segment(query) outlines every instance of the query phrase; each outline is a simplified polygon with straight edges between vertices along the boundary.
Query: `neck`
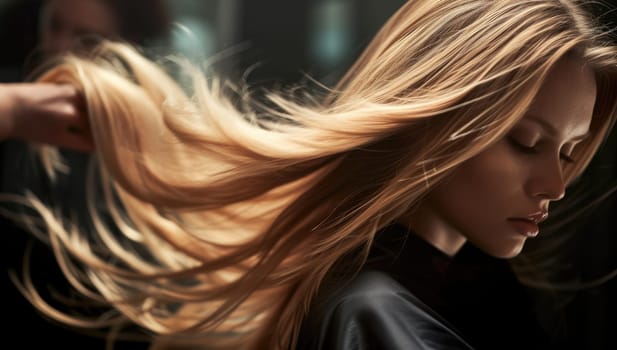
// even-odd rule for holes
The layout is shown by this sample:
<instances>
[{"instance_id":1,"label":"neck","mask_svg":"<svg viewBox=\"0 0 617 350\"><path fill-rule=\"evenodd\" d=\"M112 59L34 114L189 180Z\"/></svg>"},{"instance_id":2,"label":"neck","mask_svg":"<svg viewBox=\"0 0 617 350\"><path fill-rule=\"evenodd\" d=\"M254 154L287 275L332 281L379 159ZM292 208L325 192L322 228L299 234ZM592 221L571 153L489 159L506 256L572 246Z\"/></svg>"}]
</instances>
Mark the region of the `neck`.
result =
<instances>
[{"instance_id":1,"label":"neck","mask_svg":"<svg viewBox=\"0 0 617 350\"><path fill-rule=\"evenodd\" d=\"M435 215L432 211L426 210L421 206L410 214L399 218L399 223L405 225L417 235L436 248L445 254L451 257L457 254L467 240L460 232L439 218L435 217Z\"/></svg>"}]
</instances>

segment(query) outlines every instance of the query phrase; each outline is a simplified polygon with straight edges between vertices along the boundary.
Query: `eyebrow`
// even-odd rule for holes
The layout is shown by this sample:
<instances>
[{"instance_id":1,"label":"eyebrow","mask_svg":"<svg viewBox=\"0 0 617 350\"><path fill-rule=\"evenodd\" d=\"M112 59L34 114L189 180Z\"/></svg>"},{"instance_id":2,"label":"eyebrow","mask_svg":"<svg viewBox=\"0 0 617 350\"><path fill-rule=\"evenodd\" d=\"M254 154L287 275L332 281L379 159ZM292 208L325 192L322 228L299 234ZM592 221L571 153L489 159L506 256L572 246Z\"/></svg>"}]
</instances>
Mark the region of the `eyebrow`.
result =
<instances>
[{"instance_id":1,"label":"eyebrow","mask_svg":"<svg viewBox=\"0 0 617 350\"><path fill-rule=\"evenodd\" d=\"M538 116L534 115L528 115L526 118L538 124L544 128L550 135L554 137L558 135L559 133L555 127L544 119ZM580 141L588 137L591 133L587 132L586 133L572 138L571 141Z\"/></svg>"}]
</instances>

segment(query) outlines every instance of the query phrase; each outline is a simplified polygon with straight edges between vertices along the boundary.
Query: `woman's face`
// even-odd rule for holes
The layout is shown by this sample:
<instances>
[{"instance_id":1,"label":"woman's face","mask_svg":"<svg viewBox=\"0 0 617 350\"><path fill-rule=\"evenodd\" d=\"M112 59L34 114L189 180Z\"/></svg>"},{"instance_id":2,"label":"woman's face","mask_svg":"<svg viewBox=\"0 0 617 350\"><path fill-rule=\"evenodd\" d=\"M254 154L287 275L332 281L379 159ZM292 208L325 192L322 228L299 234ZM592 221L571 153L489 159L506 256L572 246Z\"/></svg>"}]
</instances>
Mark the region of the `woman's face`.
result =
<instances>
[{"instance_id":1,"label":"woman's face","mask_svg":"<svg viewBox=\"0 0 617 350\"><path fill-rule=\"evenodd\" d=\"M40 27L40 42L42 50L47 54L51 55L61 53L69 49L74 45L76 40L85 35L94 35L100 37L116 37L119 33L119 25L115 13L112 8L103 1L99 0L48 0L44 6L41 14Z\"/></svg>"},{"instance_id":2,"label":"woman's face","mask_svg":"<svg viewBox=\"0 0 617 350\"><path fill-rule=\"evenodd\" d=\"M409 220L412 229L446 252L454 253L466 239L490 255L505 258L516 256L521 250L526 240L538 234L538 222L545 218L550 202L560 200L565 194L565 185L562 172L564 164L571 161L572 151L589 130L596 96L596 86L593 73L580 61L572 59L563 59L556 65L547 78L525 117L517 123L505 137L459 167L450 178L431 193Z\"/></svg>"}]
</instances>

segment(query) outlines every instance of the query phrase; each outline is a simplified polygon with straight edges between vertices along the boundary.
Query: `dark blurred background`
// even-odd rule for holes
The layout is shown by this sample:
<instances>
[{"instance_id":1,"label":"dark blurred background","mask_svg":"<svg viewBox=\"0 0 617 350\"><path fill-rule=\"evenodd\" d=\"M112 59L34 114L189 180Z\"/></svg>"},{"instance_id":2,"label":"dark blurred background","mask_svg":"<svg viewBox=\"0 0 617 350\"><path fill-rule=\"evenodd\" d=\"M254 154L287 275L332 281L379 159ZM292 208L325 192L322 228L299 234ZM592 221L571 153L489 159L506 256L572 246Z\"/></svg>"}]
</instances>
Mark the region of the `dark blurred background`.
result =
<instances>
[{"instance_id":1,"label":"dark blurred background","mask_svg":"<svg viewBox=\"0 0 617 350\"><path fill-rule=\"evenodd\" d=\"M332 87L382 24L405 1L399 0L308 0L300 1L278 0L162 0L164 14L156 18L164 28L136 34L126 30L113 30L105 35L124 37L158 52L179 52L196 61L218 56L216 68L233 79L240 78L248 69L247 82L254 87L282 88L296 84L305 84L307 75ZM551 299L552 293L538 293L539 313L548 330L554 333L560 348L585 349L617 349L617 282L615 278L603 284L583 291L565 293L566 298ZM24 233L2 219L0 228L2 261L0 277L4 306L2 316L4 344L17 344L14 348L33 348L42 341L52 347L61 346L71 348L104 348L101 340L76 333L43 319L17 291L8 278L8 268L20 271L22 255L27 240ZM0 40L2 47L0 58L0 82L23 81L28 71L45 53L42 43L42 27L62 33L90 34L90 28L64 26L42 9L43 0L0 0ZM596 279L617 268L617 195L614 193L567 228L577 233L571 247L577 247L570 256L581 280ZM589 202L617 181L617 134L614 130L609 142L595 160L582 183L605 185L599 190L590 191ZM39 244L34 247L33 274L43 291L62 282L48 250ZM612 0L592 7L598 18L608 29L617 30L617 4ZM3 179L22 176L17 171L5 168L1 170ZM129 9L143 16L153 10L146 7ZM557 308L551 301L557 299L568 302ZM70 5L71 0L59 0ZM102 0L72 0L90 2Z\"/></svg>"}]
</instances>

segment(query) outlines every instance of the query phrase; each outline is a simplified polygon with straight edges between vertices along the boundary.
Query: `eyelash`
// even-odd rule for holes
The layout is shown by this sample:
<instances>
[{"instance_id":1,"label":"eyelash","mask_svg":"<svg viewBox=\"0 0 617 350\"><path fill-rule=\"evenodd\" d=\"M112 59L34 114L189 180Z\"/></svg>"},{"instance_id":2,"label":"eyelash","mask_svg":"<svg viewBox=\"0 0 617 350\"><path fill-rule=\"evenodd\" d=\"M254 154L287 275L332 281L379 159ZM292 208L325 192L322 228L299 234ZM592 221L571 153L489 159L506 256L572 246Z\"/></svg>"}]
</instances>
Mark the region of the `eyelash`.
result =
<instances>
[{"instance_id":1,"label":"eyelash","mask_svg":"<svg viewBox=\"0 0 617 350\"><path fill-rule=\"evenodd\" d=\"M518 142L512 138L509 138L510 143L518 150L524 153L530 154L534 154L538 152L537 151L536 146L529 147L522 144ZM577 161L576 160L569 156L562 154L560 154L560 158L567 163L574 163Z\"/></svg>"}]
</instances>

